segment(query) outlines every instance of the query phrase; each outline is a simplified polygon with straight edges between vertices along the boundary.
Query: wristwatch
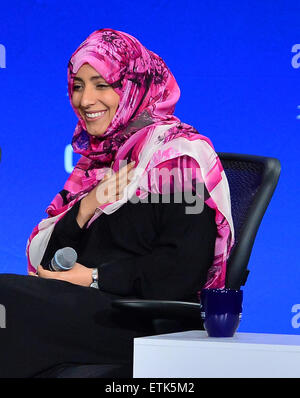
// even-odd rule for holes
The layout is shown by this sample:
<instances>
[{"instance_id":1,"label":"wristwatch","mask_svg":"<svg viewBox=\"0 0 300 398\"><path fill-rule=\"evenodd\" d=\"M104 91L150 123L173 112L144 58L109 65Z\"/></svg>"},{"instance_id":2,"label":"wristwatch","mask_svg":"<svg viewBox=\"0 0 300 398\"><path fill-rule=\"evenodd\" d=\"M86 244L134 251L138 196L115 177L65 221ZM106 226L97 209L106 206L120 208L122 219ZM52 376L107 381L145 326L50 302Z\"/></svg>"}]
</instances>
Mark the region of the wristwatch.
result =
<instances>
[{"instance_id":1,"label":"wristwatch","mask_svg":"<svg viewBox=\"0 0 300 398\"><path fill-rule=\"evenodd\" d=\"M98 285L98 270L97 268L93 268L92 275L92 284L91 282L90 287L96 288L100 287Z\"/></svg>"}]
</instances>

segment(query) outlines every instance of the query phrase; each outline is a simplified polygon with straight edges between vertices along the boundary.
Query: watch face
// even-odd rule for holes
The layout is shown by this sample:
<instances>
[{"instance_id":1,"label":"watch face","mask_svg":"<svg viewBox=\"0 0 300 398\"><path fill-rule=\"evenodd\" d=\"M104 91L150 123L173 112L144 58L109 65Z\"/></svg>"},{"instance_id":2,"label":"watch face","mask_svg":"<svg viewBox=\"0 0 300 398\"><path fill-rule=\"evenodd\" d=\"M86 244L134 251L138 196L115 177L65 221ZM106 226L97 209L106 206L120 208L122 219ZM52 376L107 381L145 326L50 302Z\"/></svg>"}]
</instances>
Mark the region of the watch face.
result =
<instances>
[{"instance_id":1,"label":"watch face","mask_svg":"<svg viewBox=\"0 0 300 398\"><path fill-rule=\"evenodd\" d=\"M97 288L98 288L98 283L97 282L93 282L90 286L90 287Z\"/></svg>"}]
</instances>

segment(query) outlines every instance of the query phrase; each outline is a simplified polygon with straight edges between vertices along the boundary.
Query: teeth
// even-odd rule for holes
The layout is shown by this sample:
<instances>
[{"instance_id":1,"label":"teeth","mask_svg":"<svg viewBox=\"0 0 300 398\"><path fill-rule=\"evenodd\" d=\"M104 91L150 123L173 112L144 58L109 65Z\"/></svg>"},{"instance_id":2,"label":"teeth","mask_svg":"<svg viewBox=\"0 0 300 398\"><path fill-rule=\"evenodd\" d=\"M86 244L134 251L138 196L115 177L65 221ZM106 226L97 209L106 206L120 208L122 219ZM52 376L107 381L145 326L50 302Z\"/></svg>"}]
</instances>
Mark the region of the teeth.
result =
<instances>
[{"instance_id":1,"label":"teeth","mask_svg":"<svg viewBox=\"0 0 300 398\"><path fill-rule=\"evenodd\" d=\"M93 118L101 116L106 112L104 111L100 111L102 112L92 113L86 113L86 116L90 118Z\"/></svg>"}]
</instances>

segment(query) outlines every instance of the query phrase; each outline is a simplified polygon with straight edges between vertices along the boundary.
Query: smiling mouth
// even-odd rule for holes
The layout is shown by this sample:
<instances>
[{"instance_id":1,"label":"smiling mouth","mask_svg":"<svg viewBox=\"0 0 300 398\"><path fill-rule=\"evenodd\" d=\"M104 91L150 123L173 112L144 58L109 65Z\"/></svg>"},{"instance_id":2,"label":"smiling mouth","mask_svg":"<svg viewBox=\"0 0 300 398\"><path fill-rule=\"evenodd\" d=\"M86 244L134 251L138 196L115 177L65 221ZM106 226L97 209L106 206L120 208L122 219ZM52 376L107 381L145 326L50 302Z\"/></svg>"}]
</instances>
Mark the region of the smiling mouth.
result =
<instances>
[{"instance_id":1,"label":"smiling mouth","mask_svg":"<svg viewBox=\"0 0 300 398\"><path fill-rule=\"evenodd\" d=\"M108 110L102 110L104 111L94 112L84 112L85 117L87 121L92 121L97 120L103 117L107 111Z\"/></svg>"}]
</instances>

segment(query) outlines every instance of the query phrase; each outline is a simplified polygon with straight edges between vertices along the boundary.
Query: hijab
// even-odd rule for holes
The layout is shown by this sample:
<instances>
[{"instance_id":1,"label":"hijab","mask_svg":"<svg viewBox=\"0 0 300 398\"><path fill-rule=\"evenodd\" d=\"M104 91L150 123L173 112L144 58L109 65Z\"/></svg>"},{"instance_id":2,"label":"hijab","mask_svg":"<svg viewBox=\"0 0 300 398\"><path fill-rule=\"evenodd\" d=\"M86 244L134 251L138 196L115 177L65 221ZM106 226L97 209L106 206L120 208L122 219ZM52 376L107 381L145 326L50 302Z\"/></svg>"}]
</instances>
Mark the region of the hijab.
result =
<instances>
[{"instance_id":1,"label":"hijab","mask_svg":"<svg viewBox=\"0 0 300 398\"><path fill-rule=\"evenodd\" d=\"M134 178L127 187L123 198L115 202L99 206L100 211L95 213L87 227L103 212L109 215L135 195L143 198L152 192L161 193L163 183L156 181L154 170L175 163L180 159L185 159L185 166L201 172L193 173L192 187L197 180L204 184L207 194L204 202L215 210L215 219L218 231L216 240L214 261L209 270L206 288L220 288L225 287L226 262L234 242L234 234L231 211L229 187L222 165L209 138L202 135L193 127L180 121L174 114L175 106L180 96L180 90L173 75L165 63L158 55L144 47L138 40L129 34L111 29L102 29L94 32L83 41L70 58L68 65L68 95L73 109L78 118L72 140L73 151L81 156L61 191L54 198L46 210L48 217L40 222L34 229L27 242L26 251L28 262L28 271L35 271L42 258L55 225L74 204L81 199L100 182L108 170L117 171L124 162L136 161L136 165ZM86 63L93 67L115 91L120 97L119 106L107 130L100 136L93 136L88 133L84 120L72 103L74 78L80 67Z\"/></svg>"}]
</instances>

